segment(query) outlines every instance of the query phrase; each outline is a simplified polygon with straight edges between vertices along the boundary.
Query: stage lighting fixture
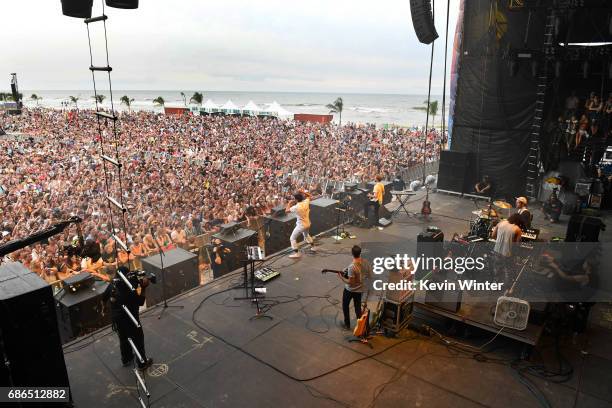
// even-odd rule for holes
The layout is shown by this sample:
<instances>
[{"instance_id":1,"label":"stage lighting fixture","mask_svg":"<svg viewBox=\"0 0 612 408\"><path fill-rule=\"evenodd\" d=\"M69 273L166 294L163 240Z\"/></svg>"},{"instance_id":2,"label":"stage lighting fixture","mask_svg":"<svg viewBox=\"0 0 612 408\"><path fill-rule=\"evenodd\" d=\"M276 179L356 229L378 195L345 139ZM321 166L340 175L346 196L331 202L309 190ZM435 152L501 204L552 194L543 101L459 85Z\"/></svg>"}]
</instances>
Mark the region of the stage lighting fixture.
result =
<instances>
[{"instance_id":1,"label":"stage lighting fixture","mask_svg":"<svg viewBox=\"0 0 612 408\"><path fill-rule=\"evenodd\" d=\"M61 0L62 9L62 13L66 16L78 18L91 18L92 12L93 0Z\"/></svg>"},{"instance_id":2,"label":"stage lighting fixture","mask_svg":"<svg viewBox=\"0 0 612 408\"><path fill-rule=\"evenodd\" d=\"M137 9L139 4L139 0L106 0L106 5L110 7L124 9Z\"/></svg>"}]
</instances>

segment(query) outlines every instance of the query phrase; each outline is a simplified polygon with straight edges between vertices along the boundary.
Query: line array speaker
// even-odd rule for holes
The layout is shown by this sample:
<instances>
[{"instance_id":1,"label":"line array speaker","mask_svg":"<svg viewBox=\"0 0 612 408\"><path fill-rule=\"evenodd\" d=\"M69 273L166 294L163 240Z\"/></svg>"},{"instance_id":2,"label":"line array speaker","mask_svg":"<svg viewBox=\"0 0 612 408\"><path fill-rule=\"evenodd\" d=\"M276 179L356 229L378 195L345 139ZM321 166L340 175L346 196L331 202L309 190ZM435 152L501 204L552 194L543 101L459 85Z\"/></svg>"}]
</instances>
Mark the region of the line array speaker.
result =
<instances>
[{"instance_id":1,"label":"line array speaker","mask_svg":"<svg viewBox=\"0 0 612 408\"><path fill-rule=\"evenodd\" d=\"M410 3L411 14L414 28L418 39L421 43L430 44L439 37L434 24L430 0L411 0Z\"/></svg>"}]
</instances>

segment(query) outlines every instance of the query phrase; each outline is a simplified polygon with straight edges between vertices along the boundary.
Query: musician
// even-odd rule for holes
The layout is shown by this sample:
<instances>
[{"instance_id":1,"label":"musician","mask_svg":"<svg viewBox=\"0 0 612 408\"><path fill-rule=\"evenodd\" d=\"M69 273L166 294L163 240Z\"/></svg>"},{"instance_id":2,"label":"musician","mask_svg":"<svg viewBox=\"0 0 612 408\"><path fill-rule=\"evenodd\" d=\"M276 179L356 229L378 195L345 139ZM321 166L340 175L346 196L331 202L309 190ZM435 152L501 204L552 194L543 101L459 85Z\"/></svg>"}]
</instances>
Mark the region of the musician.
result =
<instances>
[{"instance_id":1,"label":"musician","mask_svg":"<svg viewBox=\"0 0 612 408\"><path fill-rule=\"evenodd\" d=\"M138 361L138 365L139 369L144 369L150 366L153 362L152 358L147 358L144 345L144 333L141 324L138 328L123 308L124 305L140 325L139 312L139 308L145 303L145 292L150 281L145 277L141 282L135 277L129 278L131 285L137 289L133 292L117 274L116 274L103 296L104 301L111 301L111 313L113 330L117 332L119 339L122 364L125 368L130 365L134 359L133 349L129 343L128 338L132 340L137 349L144 360L144 364ZM120 267L117 269L127 277L129 270L125 267Z\"/></svg>"},{"instance_id":2,"label":"musician","mask_svg":"<svg viewBox=\"0 0 612 408\"><path fill-rule=\"evenodd\" d=\"M345 270L345 275L338 273L339 278L345 283L345 287L343 291L343 296L342 305L344 318L344 322L342 328L346 330L350 330L350 317L349 306L352 299L357 320L361 316L362 308L361 309L362 295L367 289L364 282L371 274L371 267L368 261L361 258L361 247L354 245L351 250L353 257L353 261Z\"/></svg>"},{"instance_id":3,"label":"musician","mask_svg":"<svg viewBox=\"0 0 612 408\"><path fill-rule=\"evenodd\" d=\"M474 189L477 194L484 196L491 196L492 192L492 184L490 180L488 175L484 175L481 181L480 181L475 185Z\"/></svg>"},{"instance_id":4,"label":"musician","mask_svg":"<svg viewBox=\"0 0 612 408\"><path fill-rule=\"evenodd\" d=\"M521 238L522 232L520 225L523 222L521 217L518 213L514 213L506 220L502 220L493 228L492 237L495 241L494 252L499 255L505 257L510 257L512 254L512 247L513 243L519 242Z\"/></svg>"},{"instance_id":5,"label":"musician","mask_svg":"<svg viewBox=\"0 0 612 408\"><path fill-rule=\"evenodd\" d=\"M311 196L307 191L300 190L293 195L293 199L288 202L286 207L286 211L297 215L296 225L290 237L290 242L293 252L288 258L301 258L297 241L300 234L302 234L305 242L311 243L311 250L313 250L314 241L309 232L311 224L309 216L310 210L310 202Z\"/></svg>"},{"instance_id":6,"label":"musician","mask_svg":"<svg viewBox=\"0 0 612 408\"><path fill-rule=\"evenodd\" d=\"M516 198L516 203L517 213L520 217L521 222L520 227L523 229L527 229L531 228L532 215L527 206L528 205L528 201L526 197L521 196Z\"/></svg>"},{"instance_id":7,"label":"musician","mask_svg":"<svg viewBox=\"0 0 612 408\"><path fill-rule=\"evenodd\" d=\"M368 194L369 200L365 203L364 210L364 214L366 219L368 219L369 211L369 207L372 206L375 212L375 223L378 227L379 223L379 207L383 204L383 200L385 189L383 184L381 175L378 175L375 177L376 183L373 188L373 192Z\"/></svg>"}]
</instances>

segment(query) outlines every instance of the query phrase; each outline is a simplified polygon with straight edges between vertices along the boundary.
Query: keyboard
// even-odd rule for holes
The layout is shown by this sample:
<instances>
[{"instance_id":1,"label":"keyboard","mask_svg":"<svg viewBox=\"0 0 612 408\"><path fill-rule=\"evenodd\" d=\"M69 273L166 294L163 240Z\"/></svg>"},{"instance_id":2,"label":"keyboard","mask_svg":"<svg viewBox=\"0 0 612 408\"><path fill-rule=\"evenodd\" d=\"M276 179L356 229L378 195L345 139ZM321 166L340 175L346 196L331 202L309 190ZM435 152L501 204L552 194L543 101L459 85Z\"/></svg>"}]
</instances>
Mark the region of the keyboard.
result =
<instances>
[{"instance_id":1,"label":"keyboard","mask_svg":"<svg viewBox=\"0 0 612 408\"><path fill-rule=\"evenodd\" d=\"M255 271L254 276L255 274L255 278L262 282L266 282L270 280L279 276L280 276L280 272L277 271L269 267L265 267Z\"/></svg>"},{"instance_id":2,"label":"keyboard","mask_svg":"<svg viewBox=\"0 0 612 408\"><path fill-rule=\"evenodd\" d=\"M525 229L522 233L520 238L524 241L533 241L537 240L539 235L540 231L539 229Z\"/></svg>"}]
</instances>

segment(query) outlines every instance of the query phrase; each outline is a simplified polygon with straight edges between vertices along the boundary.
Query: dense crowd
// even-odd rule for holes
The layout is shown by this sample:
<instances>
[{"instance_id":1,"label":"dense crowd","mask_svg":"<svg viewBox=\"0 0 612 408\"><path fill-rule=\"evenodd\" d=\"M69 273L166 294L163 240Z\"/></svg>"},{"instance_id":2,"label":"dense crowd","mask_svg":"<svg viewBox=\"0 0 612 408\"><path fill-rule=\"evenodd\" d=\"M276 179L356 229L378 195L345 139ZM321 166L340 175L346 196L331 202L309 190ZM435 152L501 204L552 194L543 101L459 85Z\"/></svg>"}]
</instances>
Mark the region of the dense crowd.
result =
<instances>
[{"instance_id":1,"label":"dense crowd","mask_svg":"<svg viewBox=\"0 0 612 408\"><path fill-rule=\"evenodd\" d=\"M123 191L123 202L127 208L128 236L120 235L137 258L155 253L158 245L168 248L174 246L188 247L194 237L217 229L220 224L269 213L273 207L284 203L287 196L298 187L321 193L325 188L325 180L371 181L377 173L391 179L400 168L437 159L440 139L436 131L429 132L425 151L422 141L422 132L414 129L378 129L374 126L349 124L342 127L265 118L218 116L176 116L145 112L122 113L116 123L120 142L119 155L123 163L121 179L114 167L100 159L101 147L97 121L92 111L68 111L33 109L15 117L0 112L0 126L9 133L20 132L20 137L0 136L0 243L26 236L74 215L82 217L81 229L86 247L96 247L101 255L82 258L66 250L77 244L75 229L70 229L46 242L10 254L11 260L19 260L50 282L84 269L102 276L128 258L115 259L113 229L120 231L119 217L113 216L115 225L111 225L105 185L108 181L112 197L119 199L119 180ZM104 121L102 133L106 155L113 156L113 121Z\"/></svg>"}]
</instances>

